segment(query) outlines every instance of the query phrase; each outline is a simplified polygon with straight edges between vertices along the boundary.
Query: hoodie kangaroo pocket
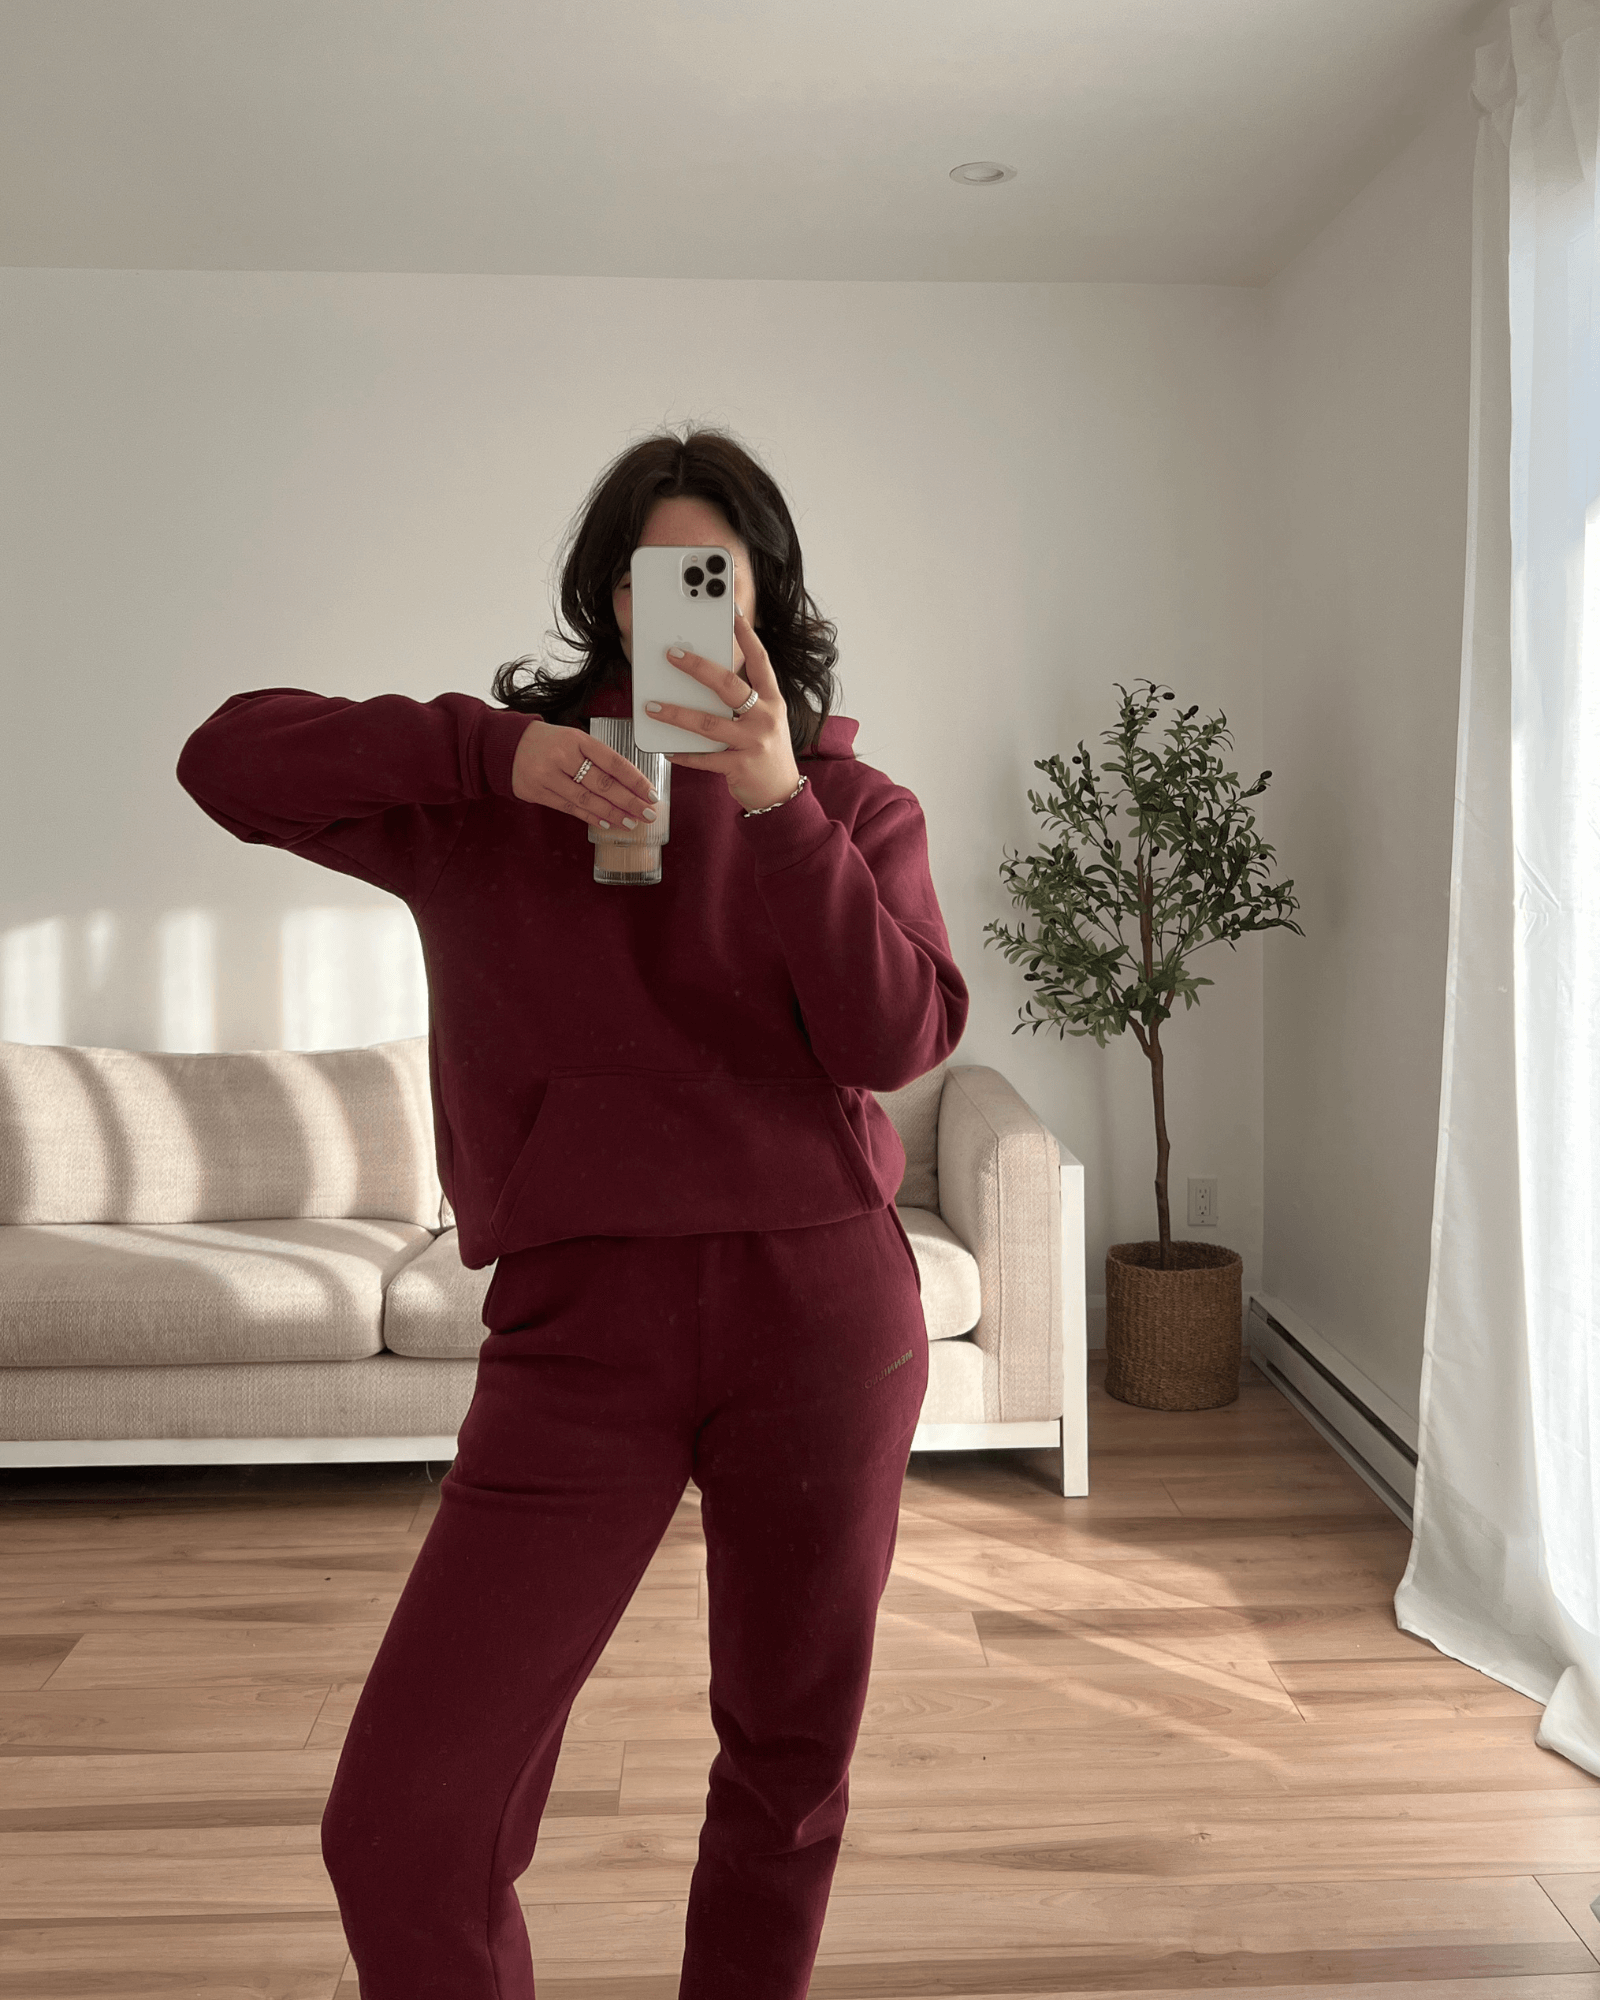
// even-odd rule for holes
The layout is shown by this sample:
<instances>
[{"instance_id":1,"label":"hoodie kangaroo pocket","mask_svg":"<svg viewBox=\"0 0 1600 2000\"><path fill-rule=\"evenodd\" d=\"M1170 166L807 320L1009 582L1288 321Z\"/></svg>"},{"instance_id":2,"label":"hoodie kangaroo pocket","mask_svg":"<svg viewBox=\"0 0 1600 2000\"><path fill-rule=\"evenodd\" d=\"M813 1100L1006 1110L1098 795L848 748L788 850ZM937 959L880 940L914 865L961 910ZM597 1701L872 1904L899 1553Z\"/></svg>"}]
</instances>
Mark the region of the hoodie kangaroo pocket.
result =
<instances>
[{"instance_id":1,"label":"hoodie kangaroo pocket","mask_svg":"<svg viewBox=\"0 0 1600 2000\"><path fill-rule=\"evenodd\" d=\"M550 1079L533 1125L496 1203L490 1223L501 1253L576 1236L656 1236L797 1228L847 1219L884 1204L829 1081L606 1071L557 1074Z\"/></svg>"}]
</instances>

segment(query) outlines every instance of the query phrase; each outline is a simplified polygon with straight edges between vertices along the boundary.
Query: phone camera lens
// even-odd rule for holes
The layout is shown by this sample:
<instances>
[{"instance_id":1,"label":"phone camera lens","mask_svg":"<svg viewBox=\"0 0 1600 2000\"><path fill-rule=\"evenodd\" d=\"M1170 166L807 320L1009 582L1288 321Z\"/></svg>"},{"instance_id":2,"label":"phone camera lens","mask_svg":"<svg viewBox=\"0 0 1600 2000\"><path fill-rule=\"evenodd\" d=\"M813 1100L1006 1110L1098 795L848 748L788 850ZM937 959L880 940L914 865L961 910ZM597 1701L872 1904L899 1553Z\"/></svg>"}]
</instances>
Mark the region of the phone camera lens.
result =
<instances>
[{"instance_id":1,"label":"phone camera lens","mask_svg":"<svg viewBox=\"0 0 1600 2000\"><path fill-rule=\"evenodd\" d=\"M727 586L721 579L713 578L706 585L707 594L714 597L719 597L725 593Z\"/></svg>"},{"instance_id":2,"label":"phone camera lens","mask_svg":"<svg viewBox=\"0 0 1600 2000\"><path fill-rule=\"evenodd\" d=\"M719 554L712 554L707 557L705 565L706 569L714 575L720 575L726 567L726 558Z\"/></svg>"},{"instance_id":3,"label":"phone camera lens","mask_svg":"<svg viewBox=\"0 0 1600 2000\"><path fill-rule=\"evenodd\" d=\"M704 571L697 565L690 565L683 571L684 583L692 588L699 586L704 580Z\"/></svg>"}]
</instances>

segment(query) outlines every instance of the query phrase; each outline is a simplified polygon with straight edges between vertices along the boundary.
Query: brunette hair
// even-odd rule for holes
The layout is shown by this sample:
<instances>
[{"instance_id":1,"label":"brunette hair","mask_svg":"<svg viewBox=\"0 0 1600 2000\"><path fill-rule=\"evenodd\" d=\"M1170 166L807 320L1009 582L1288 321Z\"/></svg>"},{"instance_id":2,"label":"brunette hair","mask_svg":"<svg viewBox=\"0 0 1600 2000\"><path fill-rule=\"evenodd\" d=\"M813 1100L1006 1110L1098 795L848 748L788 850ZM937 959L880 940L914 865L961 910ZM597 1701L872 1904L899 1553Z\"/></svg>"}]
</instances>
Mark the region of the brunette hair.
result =
<instances>
[{"instance_id":1,"label":"brunette hair","mask_svg":"<svg viewBox=\"0 0 1600 2000\"><path fill-rule=\"evenodd\" d=\"M804 584L801 552L792 517L777 483L744 446L722 429L690 425L682 436L664 431L626 448L601 472L563 541L555 637L576 654L576 669L539 664L531 682L516 684L516 672L536 656L527 654L501 665L493 680L493 697L507 707L563 724L578 720L591 693L616 682L628 669L611 603L652 507L661 497L692 496L716 504L750 552L756 595L757 630L784 694L795 755L810 746L838 700L836 626L821 615Z\"/></svg>"}]
</instances>

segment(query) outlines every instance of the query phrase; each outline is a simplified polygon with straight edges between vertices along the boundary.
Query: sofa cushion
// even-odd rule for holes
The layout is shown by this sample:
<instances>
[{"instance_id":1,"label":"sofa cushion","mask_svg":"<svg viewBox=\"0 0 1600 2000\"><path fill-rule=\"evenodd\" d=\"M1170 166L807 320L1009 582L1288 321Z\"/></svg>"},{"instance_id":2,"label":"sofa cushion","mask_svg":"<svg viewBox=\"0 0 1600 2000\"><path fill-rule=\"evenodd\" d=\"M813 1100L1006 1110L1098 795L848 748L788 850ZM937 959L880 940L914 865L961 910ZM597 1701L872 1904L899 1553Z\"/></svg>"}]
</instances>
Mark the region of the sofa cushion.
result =
<instances>
[{"instance_id":1,"label":"sofa cushion","mask_svg":"<svg viewBox=\"0 0 1600 2000\"><path fill-rule=\"evenodd\" d=\"M394 1353L419 1358L448 1358L475 1356L488 1333L481 1314L495 1268L494 1264L469 1270L460 1260L458 1231L451 1226L394 1276L384 1300L383 1338L385 1346Z\"/></svg>"},{"instance_id":2,"label":"sofa cushion","mask_svg":"<svg viewBox=\"0 0 1600 2000\"><path fill-rule=\"evenodd\" d=\"M937 1172L937 1131L940 1100L948 1063L943 1063L900 1089L873 1093L896 1129L906 1152L906 1168L896 1199L897 1206L939 1211Z\"/></svg>"},{"instance_id":3,"label":"sofa cushion","mask_svg":"<svg viewBox=\"0 0 1600 2000\"><path fill-rule=\"evenodd\" d=\"M383 1288L432 1238L419 1225L362 1218L298 1219L209 1224L0 1226L0 1367L291 1361L367 1357L382 1350Z\"/></svg>"},{"instance_id":4,"label":"sofa cushion","mask_svg":"<svg viewBox=\"0 0 1600 2000\"><path fill-rule=\"evenodd\" d=\"M174 1053L0 1042L0 1225L133 1223L159 1224L295 1217L373 1217L437 1228L442 1194L436 1168L426 1035L364 1048L323 1051L254 1050L220 1053Z\"/></svg>"},{"instance_id":5,"label":"sofa cushion","mask_svg":"<svg viewBox=\"0 0 1600 2000\"><path fill-rule=\"evenodd\" d=\"M922 1424L947 1423L979 1423L986 1422L984 1384L986 1356L969 1338L942 1341L930 1347L928 1385L917 1421Z\"/></svg>"},{"instance_id":6,"label":"sofa cushion","mask_svg":"<svg viewBox=\"0 0 1600 2000\"><path fill-rule=\"evenodd\" d=\"M447 1229L395 1274L384 1297L384 1345L394 1353L421 1358L452 1358L476 1355L487 1333L481 1314L495 1267L470 1270L461 1263L457 1231ZM977 1324L980 1310L977 1261L938 1215L915 1207L898 1209L920 1270L924 1313L930 1341L960 1337Z\"/></svg>"},{"instance_id":7,"label":"sofa cushion","mask_svg":"<svg viewBox=\"0 0 1600 2000\"><path fill-rule=\"evenodd\" d=\"M934 1341L962 1336L976 1326L981 1314L978 1265L972 1254L939 1215L925 1209L897 1204L899 1215L915 1255L921 1276L923 1309L929 1340Z\"/></svg>"}]
</instances>

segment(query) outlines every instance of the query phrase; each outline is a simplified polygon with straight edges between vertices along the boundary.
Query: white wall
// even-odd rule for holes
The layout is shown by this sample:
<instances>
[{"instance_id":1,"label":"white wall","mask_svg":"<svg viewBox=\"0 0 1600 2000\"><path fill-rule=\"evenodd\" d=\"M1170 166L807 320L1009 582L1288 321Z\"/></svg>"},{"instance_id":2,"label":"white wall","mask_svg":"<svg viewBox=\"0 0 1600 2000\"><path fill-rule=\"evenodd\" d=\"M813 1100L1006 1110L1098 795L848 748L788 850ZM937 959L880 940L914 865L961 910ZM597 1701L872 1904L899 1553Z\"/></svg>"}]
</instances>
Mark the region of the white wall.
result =
<instances>
[{"instance_id":1,"label":"white wall","mask_svg":"<svg viewBox=\"0 0 1600 2000\"><path fill-rule=\"evenodd\" d=\"M1439 82L1436 110L1417 137L1265 291L1271 538L1262 725L1283 856L1295 878L1306 937L1265 960L1265 1288L1414 1416L1418 1407L1439 1101L1466 529L1472 178L1476 125L1469 40Z\"/></svg>"},{"instance_id":2,"label":"white wall","mask_svg":"<svg viewBox=\"0 0 1600 2000\"><path fill-rule=\"evenodd\" d=\"M421 958L403 905L292 856L235 842L200 813L172 776L184 736L232 691L279 683L353 695L487 690L496 665L540 643L553 545L597 468L629 436L687 414L729 423L766 455L797 510L813 589L841 629L844 711L860 718L859 752L917 791L929 818L935 881L974 1005L961 1057L1002 1067L1087 1166L1090 1296L1102 1295L1106 1243L1155 1234L1149 1069L1131 1036L1110 1047L1010 1031L1027 988L982 933L989 918L1016 919L998 884L1002 844L1032 843L1033 760L1111 725L1114 681L1150 674L1231 721L1245 782L1263 766L1260 614L1264 492L1261 294L1228 288L1109 285L782 283L9 269L1 274L11 446L2 491L4 698L0 1036L157 1049L340 1045L425 1030ZM1243 1252L1247 1287L1260 1282L1262 952L1278 953L1296 980L1328 944L1280 935L1205 950L1196 965L1217 984L1166 1033L1176 1227L1188 1173L1220 1177L1220 1239ZM1312 776L1292 752L1260 815L1288 873L1316 879L1306 840L1325 824L1289 795Z\"/></svg>"}]
</instances>

